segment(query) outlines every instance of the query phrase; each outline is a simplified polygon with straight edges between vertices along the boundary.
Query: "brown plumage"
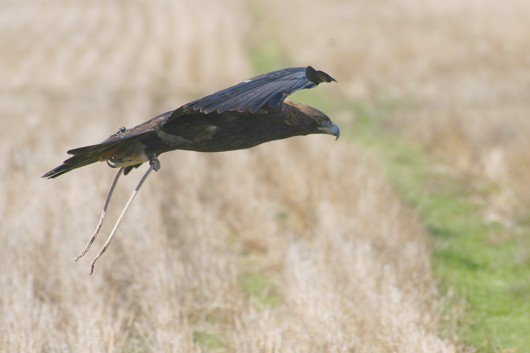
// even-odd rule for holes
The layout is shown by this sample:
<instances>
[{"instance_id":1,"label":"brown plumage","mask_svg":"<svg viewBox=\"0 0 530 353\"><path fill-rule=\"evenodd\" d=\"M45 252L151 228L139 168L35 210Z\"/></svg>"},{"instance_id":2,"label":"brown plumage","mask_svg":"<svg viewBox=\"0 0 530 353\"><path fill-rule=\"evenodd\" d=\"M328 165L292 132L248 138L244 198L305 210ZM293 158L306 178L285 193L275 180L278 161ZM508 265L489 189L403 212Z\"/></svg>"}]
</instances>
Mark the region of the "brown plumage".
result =
<instances>
[{"instance_id":1,"label":"brown plumage","mask_svg":"<svg viewBox=\"0 0 530 353\"><path fill-rule=\"evenodd\" d=\"M336 81L332 77L309 66L305 68L288 68L257 76L233 86L184 105L172 111L167 112L130 129L123 128L99 144L79 148L67 151L72 156L57 167L44 174L43 178L54 178L77 168L100 161L106 161L109 166L120 169L109 192L100 222L86 248L78 258L84 255L94 240L103 220L110 197L121 173L128 174L131 170L148 161L150 166L122 213L102 250L93 262L104 252L122 218L143 182L151 170L158 170L160 166L157 157L162 153L177 149L204 152L218 152L250 148L266 142L297 136L312 134L330 134L338 138L341 130L325 114L309 106L292 102L285 98L290 94L301 89L312 88L323 82Z\"/></svg>"},{"instance_id":2,"label":"brown plumage","mask_svg":"<svg viewBox=\"0 0 530 353\"><path fill-rule=\"evenodd\" d=\"M59 166L43 175L46 178L54 178L72 170L99 161L107 161L113 167L126 167L125 175L133 168L153 159L165 152L177 149L205 152L216 152L250 148L262 143L300 135L327 133L338 137L339 129L325 114L311 107L285 100L286 96L300 89L311 88L322 82L335 81L332 77L323 72L309 67L284 69L252 78L237 85L187 104L175 110L160 115L131 129L122 129L99 144L70 150L68 153L74 155Z\"/></svg>"}]
</instances>

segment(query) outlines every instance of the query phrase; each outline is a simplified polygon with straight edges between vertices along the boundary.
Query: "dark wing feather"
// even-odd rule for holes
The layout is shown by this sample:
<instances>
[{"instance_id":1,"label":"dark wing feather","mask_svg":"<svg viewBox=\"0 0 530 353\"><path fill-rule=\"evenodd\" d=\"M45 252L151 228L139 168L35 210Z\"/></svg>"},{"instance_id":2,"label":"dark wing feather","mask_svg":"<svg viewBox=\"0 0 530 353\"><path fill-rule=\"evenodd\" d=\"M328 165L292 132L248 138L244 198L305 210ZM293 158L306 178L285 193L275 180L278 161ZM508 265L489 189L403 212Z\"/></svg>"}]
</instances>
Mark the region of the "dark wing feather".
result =
<instances>
[{"instance_id":1,"label":"dark wing feather","mask_svg":"<svg viewBox=\"0 0 530 353\"><path fill-rule=\"evenodd\" d=\"M283 102L287 96L298 90L312 88L322 82L330 82L336 80L324 72L316 70L310 67L289 68L280 70L257 76L233 86L189 103L182 107L184 112L194 111L198 111L206 114L214 112L221 113L228 111L248 112L254 113L263 108L268 108L277 109Z\"/></svg>"}]
</instances>

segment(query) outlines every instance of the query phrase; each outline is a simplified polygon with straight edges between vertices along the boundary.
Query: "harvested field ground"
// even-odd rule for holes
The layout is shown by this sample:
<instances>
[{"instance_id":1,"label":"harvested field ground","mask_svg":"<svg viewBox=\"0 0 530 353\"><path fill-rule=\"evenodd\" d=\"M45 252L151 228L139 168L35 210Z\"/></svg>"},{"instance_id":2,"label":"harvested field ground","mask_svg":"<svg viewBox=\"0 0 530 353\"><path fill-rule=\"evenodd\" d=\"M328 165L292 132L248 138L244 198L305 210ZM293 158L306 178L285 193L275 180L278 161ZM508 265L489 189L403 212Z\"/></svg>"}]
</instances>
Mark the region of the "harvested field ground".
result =
<instances>
[{"instance_id":1,"label":"harvested field ground","mask_svg":"<svg viewBox=\"0 0 530 353\"><path fill-rule=\"evenodd\" d=\"M449 114L474 102L491 102L488 89L450 105L456 94L451 85L458 73L470 67L452 59L465 57L468 49L466 35L480 34L490 50L521 59L490 61L478 56L474 62L486 63L484 80L457 80L459 92L476 92L475 88L492 81L497 88L491 117L485 130L500 129L502 112L516 112L519 117L527 116L524 93L529 81L521 70L529 64L523 34L529 6L513 0L513 8L499 8L494 1L471 3L427 1L420 9L416 0L374 3L334 1L324 8L315 2L294 1L272 6L273 2L199 1L3 1L0 16L0 150L4 156L0 163L0 241L0 352L445 352L470 351L456 328L447 335L439 323L460 319L460 306L447 306L447 299L439 294L433 277L426 223L390 185L377 160L343 138L337 142L323 135L270 143L247 151L207 155L181 151L161 156L162 169L146 182L107 253L100 260L93 276L87 274L92 253L77 264L72 261L85 244L96 223L114 171L103 164L87 167L51 181L38 178L65 158L66 149L99 142L122 126L130 127L202 95L251 77L257 64L296 66L311 64L334 75L340 83L317 88L343 102L334 112L334 120L346 130L360 119L348 101L376 104L400 101L405 108L394 110L398 124L384 124L384 131L419 141L419 146L441 158L461 154L448 143L434 143L455 135L448 129L439 128L459 116ZM102 233L104 238L143 171L134 171L120 182ZM471 181L484 179L471 157L446 162ZM462 150L488 156L481 139L474 139L469 127L457 135ZM511 171L528 154L522 146L519 160L500 144L493 144L500 152L492 160ZM524 186L519 176L523 168L495 181L499 193L488 194L487 202L507 194L503 185ZM488 206L492 214L517 223L522 215ZM453 38L463 38L455 53L442 49ZM420 117L437 111L438 115L415 124L407 112ZM492 176L499 175L498 164L481 164ZM496 24L495 13L503 20L502 31L487 30ZM418 87L426 80L432 84L424 90ZM525 208L526 201L517 199L514 204ZM463 15L475 16L467 23ZM468 109L469 114L484 111Z\"/></svg>"}]
</instances>

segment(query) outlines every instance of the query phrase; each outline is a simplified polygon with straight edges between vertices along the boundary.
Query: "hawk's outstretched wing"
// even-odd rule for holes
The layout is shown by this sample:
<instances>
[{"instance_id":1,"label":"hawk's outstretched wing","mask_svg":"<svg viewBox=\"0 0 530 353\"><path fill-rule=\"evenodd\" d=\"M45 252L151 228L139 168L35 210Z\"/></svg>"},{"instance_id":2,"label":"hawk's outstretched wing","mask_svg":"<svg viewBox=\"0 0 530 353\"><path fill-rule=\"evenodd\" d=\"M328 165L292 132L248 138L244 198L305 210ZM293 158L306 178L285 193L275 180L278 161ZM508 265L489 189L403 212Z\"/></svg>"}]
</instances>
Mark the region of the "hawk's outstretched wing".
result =
<instances>
[{"instance_id":1,"label":"hawk's outstretched wing","mask_svg":"<svg viewBox=\"0 0 530 353\"><path fill-rule=\"evenodd\" d=\"M207 114L214 112L221 113L229 111L246 112L254 113L263 108L277 109L283 102L286 97L296 91L303 89L312 88L323 82L337 81L324 72L316 70L310 67L289 68L275 71L251 78L238 84L189 103L180 108L185 112L195 111Z\"/></svg>"}]
</instances>

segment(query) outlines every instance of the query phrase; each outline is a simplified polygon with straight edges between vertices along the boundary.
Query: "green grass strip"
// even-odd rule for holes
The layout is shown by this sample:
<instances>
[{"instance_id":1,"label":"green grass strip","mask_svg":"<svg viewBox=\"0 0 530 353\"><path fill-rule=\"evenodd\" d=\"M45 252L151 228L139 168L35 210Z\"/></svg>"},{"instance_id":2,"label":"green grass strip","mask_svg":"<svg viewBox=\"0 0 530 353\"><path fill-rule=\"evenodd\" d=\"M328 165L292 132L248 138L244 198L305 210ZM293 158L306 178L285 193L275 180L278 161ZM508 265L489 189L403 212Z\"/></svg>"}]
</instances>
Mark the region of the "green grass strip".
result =
<instances>
[{"instance_id":1,"label":"green grass strip","mask_svg":"<svg viewBox=\"0 0 530 353\"><path fill-rule=\"evenodd\" d=\"M508 228L500 224L486 220L484 207L475 201L489 191L472 185L471 181L457 178L446 171L448 167L441 160L429 155L418 146L402 139L383 127L392 117L396 104L383 103L370 106L354 106L355 122L347 130L348 137L361 148L370 150L380 162L389 179L405 199L419 214L432 239L432 261L434 274L439 280L439 286L442 292L455 291L464 302L464 313L454 328L458 337L474 347L479 352L526 352L530 345L530 267L527 246L530 227Z\"/></svg>"},{"instance_id":2,"label":"green grass strip","mask_svg":"<svg viewBox=\"0 0 530 353\"><path fill-rule=\"evenodd\" d=\"M530 346L530 253L527 249L530 245L530 212L527 220L520 223L517 232L485 219L483 206L472 201L488 190L472 187L467 180L461 180L442 171L448 166L409 141L405 141L385 127L397 109L404 111L407 107L389 99L380 99L374 102L353 103L319 90L304 90L289 98L312 105L329 114L332 119L334 113L349 111L355 116L351 122L341 124L342 138L375 155L391 182L410 206L416 209L431 237L433 270L443 297L455 291L458 298L448 301L448 307L444 308L449 317L442 330L442 335L461 340L475 348L477 352L527 353ZM282 53L275 40L278 34L268 18L261 16L258 8L254 16L260 28L268 29L266 33L255 33L255 40L249 48L250 60L258 74L293 65ZM453 306L460 306L463 301L464 312L455 319Z\"/></svg>"}]
</instances>

